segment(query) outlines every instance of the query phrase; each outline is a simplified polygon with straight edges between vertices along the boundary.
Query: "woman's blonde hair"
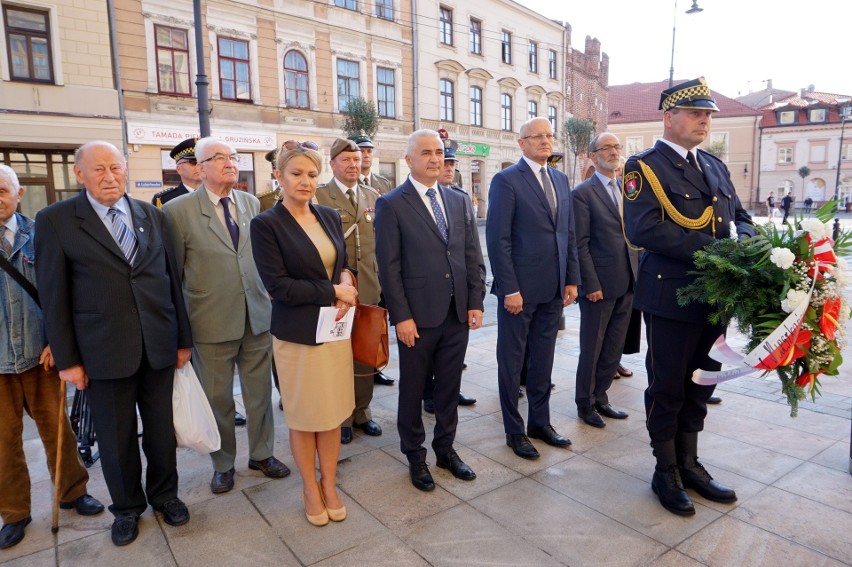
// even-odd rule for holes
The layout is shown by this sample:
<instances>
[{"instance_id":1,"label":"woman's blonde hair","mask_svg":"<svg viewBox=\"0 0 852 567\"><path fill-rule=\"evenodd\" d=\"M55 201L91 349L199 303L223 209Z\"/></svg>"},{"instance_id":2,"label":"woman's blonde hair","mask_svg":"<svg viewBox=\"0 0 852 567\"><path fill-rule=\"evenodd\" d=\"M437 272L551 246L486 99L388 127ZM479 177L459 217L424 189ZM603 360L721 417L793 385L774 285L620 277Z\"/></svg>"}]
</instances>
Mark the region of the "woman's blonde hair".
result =
<instances>
[{"instance_id":1,"label":"woman's blonde hair","mask_svg":"<svg viewBox=\"0 0 852 567\"><path fill-rule=\"evenodd\" d=\"M309 159L317 167L318 173L322 173L322 157L319 152L309 148L301 146L297 146L292 149L286 150L282 148L283 151L279 150L276 160L276 168L282 173L288 162L293 158L299 156L303 156Z\"/></svg>"}]
</instances>

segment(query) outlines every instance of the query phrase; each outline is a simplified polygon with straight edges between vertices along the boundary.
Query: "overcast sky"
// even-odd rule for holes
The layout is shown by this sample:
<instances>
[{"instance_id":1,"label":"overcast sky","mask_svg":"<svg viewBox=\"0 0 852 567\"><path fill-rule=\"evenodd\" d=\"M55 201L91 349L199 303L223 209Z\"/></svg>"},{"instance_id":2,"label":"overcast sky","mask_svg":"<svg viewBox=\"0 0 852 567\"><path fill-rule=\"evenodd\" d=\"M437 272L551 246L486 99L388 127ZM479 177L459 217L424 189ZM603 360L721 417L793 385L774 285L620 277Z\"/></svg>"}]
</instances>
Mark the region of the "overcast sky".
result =
<instances>
[{"instance_id":1,"label":"overcast sky","mask_svg":"<svg viewBox=\"0 0 852 567\"><path fill-rule=\"evenodd\" d=\"M852 22L852 4L847 0L808 0L804 2L766 2L758 0L697 0L703 12L687 15L693 0L677 0L677 10L674 73L675 80L687 80L703 75L712 89L732 98L764 88L766 79L772 79L774 88L796 91L813 84L817 91L852 95L852 65L849 60L848 39ZM550 18L569 22L572 28L572 47L583 51L587 34L600 40L602 51L610 56L609 85L665 80L669 75L675 0L515 0Z\"/></svg>"}]
</instances>

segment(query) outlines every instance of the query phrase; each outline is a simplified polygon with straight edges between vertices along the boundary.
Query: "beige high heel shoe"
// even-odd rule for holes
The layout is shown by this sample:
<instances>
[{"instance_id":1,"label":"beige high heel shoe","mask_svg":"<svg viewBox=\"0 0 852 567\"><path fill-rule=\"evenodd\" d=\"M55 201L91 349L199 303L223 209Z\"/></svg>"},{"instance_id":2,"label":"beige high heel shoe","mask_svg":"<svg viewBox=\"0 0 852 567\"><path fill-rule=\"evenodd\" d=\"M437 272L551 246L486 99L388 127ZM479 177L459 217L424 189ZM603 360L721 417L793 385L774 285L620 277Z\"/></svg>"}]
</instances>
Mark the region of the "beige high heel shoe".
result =
<instances>
[{"instance_id":1,"label":"beige high heel shoe","mask_svg":"<svg viewBox=\"0 0 852 567\"><path fill-rule=\"evenodd\" d=\"M327 509L323 509L323 511L319 514L314 515L310 515L307 511L307 507L305 505L305 516L309 523L315 526L321 527L327 525L329 522L330 517ZM324 499L323 497L321 487L320 488L320 494L324 507L325 505Z\"/></svg>"},{"instance_id":2,"label":"beige high heel shoe","mask_svg":"<svg viewBox=\"0 0 852 567\"><path fill-rule=\"evenodd\" d=\"M332 509L328 507L325 501L324 495L320 480L318 480L317 483L324 505L326 505L327 516L331 521L340 522L345 520L347 514L345 505L340 508Z\"/></svg>"}]
</instances>

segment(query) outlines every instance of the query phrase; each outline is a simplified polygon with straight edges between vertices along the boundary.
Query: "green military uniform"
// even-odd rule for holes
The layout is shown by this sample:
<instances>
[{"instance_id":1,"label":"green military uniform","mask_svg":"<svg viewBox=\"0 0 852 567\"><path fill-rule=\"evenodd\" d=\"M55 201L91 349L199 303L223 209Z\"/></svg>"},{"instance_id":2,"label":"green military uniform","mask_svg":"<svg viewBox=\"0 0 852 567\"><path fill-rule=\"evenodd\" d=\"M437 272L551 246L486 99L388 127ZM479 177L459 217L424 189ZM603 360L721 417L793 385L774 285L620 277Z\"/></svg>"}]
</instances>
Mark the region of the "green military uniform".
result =
<instances>
[{"instance_id":1,"label":"green military uniform","mask_svg":"<svg viewBox=\"0 0 852 567\"><path fill-rule=\"evenodd\" d=\"M278 200L280 200L280 188L276 186L274 189L261 193L256 195L260 202L260 213L273 207Z\"/></svg>"},{"instance_id":2,"label":"green military uniform","mask_svg":"<svg viewBox=\"0 0 852 567\"><path fill-rule=\"evenodd\" d=\"M349 265L358 271L357 280L360 303L376 305L379 301L381 292L375 250L375 237L374 226L376 201L380 196L378 192L361 184L357 186L357 208L353 205L333 178L326 184L319 185L316 192L316 200L319 204L335 208L340 215L345 236ZM355 377L355 412L342 425L349 428L354 423L364 423L372 419L369 407L373 394L373 380L371 376ZM355 363L355 374L371 374L374 369Z\"/></svg>"},{"instance_id":3,"label":"green military uniform","mask_svg":"<svg viewBox=\"0 0 852 567\"><path fill-rule=\"evenodd\" d=\"M394 188L390 180L385 177L372 172L369 176L364 176L359 179L359 182L363 185L370 187L381 195L383 195L389 192Z\"/></svg>"}]
</instances>

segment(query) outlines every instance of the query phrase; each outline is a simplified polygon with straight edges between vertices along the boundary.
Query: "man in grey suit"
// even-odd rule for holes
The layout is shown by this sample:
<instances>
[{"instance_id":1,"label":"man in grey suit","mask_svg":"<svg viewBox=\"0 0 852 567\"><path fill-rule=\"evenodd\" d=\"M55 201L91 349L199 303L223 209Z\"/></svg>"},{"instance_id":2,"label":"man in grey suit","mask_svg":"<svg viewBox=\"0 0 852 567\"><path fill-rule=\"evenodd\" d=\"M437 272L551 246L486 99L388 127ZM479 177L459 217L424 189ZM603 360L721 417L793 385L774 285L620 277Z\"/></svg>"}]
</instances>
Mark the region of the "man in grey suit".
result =
<instances>
[{"instance_id":1,"label":"man in grey suit","mask_svg":"<svg viewBox=\"0 0 852 567\"><path fill-rule=\"evenodd\" d=\"M249 232L249 221L260 212L258 198L233 188L238 179L238 156L233 148L216 138L208 137L196 142L195 156L202 168L203 185L199 190L169 202L164 208L174 248L195 343L193 361L216 419L222 441L220 450L210 454L215 469L210 490L215 494L227 492L234 487L236 444L234 421L235 406L232 393L235 367L239 367L241 389L246 410L249 445L248 467L272 478L283 478L290 473L289 469L273 456L274 430L271 400L271 340L270 336L271 304L254 263Z\"/></svg>"},{"instance_id":2,"label":"man in grey suit","mask_svg":"<svg viewBox=\"0 0 852 567\"><path fill-rule=\"evenodd\" d=\"M638 265L638 252L628 245L623 236L621 218L621 189L616 173L619 168L621 147L618 137L604 131L590 141L589 154L597 169L589 179L577 186L573 193L575 229L581 277L580 296L580 353L576 375L575 400L580 418L590 426L601 428L606 425L601 415L614 419L624 419L629 415L610 405L607 395L619 364L631 315L633 291Z\"/></svg>"}]
</instances>

